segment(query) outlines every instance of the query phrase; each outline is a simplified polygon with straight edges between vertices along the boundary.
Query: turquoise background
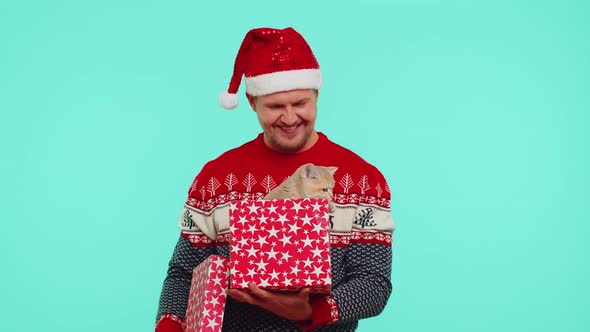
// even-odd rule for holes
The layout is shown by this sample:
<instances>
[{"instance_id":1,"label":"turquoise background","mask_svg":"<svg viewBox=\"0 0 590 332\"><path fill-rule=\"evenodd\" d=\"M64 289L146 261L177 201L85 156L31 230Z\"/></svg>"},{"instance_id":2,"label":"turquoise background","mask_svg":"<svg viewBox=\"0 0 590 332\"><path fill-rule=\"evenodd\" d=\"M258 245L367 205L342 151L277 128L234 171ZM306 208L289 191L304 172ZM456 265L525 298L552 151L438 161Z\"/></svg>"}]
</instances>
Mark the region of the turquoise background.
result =
<instances>
[{"instance_id":1,"label":"turquoise background","mask_svg":"<svg viewBox=\"0 0 590 332\"><path fill-rule=\"evenodd\" d=\"M261 130L241 90L238 110L229 113L216 104L219 92L227 88L237 50L246 31L257 26L296 27L312 46L325 76L320 96L317 129L379 167L392 188L392 210L396 223L393 272L394 293L382 315L362 321L358 331L590 331L589 214L590 6L588 1L441 1L431 0L199 2L193 1L24 1L0 1L1 221L0 311L2 331L152 331L160 290L179 231L176 223L190 184L205 162L252 138Z\"/></svg>"}]
</instances>

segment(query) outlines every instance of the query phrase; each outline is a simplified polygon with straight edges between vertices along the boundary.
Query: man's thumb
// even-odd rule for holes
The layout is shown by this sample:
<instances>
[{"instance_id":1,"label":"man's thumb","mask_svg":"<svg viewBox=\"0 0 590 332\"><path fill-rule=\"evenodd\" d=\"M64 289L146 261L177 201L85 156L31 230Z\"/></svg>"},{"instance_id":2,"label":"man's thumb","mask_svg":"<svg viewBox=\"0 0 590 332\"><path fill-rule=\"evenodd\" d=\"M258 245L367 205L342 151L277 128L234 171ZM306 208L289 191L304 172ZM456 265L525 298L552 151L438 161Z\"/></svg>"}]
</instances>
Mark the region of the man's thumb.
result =
<instances>
[{"instance_id":1,"label":"man's thumb","mask_svg":"<svg viewBox=\"0 0 590 332\"><path fill-rule=\"evenodd\" d=\"M310 288L309 287L305 287L301 289L299 293L302 296L308 297L306 296L308 296L310 292Z\"/></svg>"}]
</instances>

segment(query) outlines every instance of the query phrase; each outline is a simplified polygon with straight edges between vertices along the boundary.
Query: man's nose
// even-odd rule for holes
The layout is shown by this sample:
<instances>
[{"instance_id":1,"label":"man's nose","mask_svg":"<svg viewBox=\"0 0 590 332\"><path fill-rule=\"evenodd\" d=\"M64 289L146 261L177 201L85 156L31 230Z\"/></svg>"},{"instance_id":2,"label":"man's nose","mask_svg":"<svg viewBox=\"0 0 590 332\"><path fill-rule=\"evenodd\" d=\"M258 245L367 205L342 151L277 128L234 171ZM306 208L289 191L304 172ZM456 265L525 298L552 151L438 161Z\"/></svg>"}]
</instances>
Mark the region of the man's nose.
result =
<instances>
[{"instance_id":1,"label":"man's nose","mask_svg":"<svg viewBox=\"0 0 590 332\"><path fill-rule=\"evenodd\" d=\"M295 124L297 121L297 115L295 110L293 106L287 105L285 108L281 118L282 122L289 126Z\"/></svg>"}]
</instances>

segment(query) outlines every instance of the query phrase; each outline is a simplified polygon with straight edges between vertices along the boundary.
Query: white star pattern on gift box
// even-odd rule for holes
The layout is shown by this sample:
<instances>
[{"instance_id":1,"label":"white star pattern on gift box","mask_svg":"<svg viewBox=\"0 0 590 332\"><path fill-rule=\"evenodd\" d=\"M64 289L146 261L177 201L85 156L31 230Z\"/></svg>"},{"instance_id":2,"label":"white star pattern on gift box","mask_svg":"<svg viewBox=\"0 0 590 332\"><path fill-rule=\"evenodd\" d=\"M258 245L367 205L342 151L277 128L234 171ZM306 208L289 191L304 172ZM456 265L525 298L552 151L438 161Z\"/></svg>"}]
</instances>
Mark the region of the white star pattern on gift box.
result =
<instances>
[{"instance_id":1,"label":"white star pattern on gift box","mask_svg":"<svg viewBox=\"0 0 590 332\"><path fill-rule=\"evenodd\" d=\"M254 201L250 206L246 207L250 210L250 214L255 214L253 215L257 214L259 205L254 204Z\"/></svg>"},{"instance_id":2,"label":"white star pattern on gift box","mask_svg":"<svg viewBox=\"0 0 590 332\"><path fill-rule=\"evenodd\" d=\"M301 202L293 202L293 206L292 208L296 213L297 214L298 214L300 209L302 209L301 204Z\"/></svg>"},{"instance_id":3,"label":"white star pattern on gift box","mask_svg":"<svg viewBox=\"0 0 590 332\"><path fill-rule=\"evenodd\" d=\"M249 282L255 282L260 288L294 290L306 286L314 286L314 292L328 293L331 286L331 276L329 252L329 210L328 201L324 199L308 198L302 199L244 201L230 202L230 243L231 275L230 282L232 288L246 288Z\"/></svg>"},{"instance_id":4,"label":"white star pattern on gift box","mask_svg":"<svg viewBox=\"0 0 590 332\"><path fill-rule=\"evenodd\" d=\"M281 230L279 229L275 229L273 224L273 227L272 228L267 230L269 234L269 239L270 237L274 237L278 238L277 233Z\"/></svg>"},{"instance_id":5,"label":"white star pattern on gift box","mask_svg":"<svg viewBox=\"0 0 590 332\"><path fill-rule=\"evenodd\" d=\"M185 332L216 332L221 331L226 298L226 291L230 272L228 259L220 256L211 256L193 269L193 273L186 315L186 327Z\"/></svg>"},{"instance_id":6,"label":"white star pattern on gift box","mask_svg":"<svg viewBox=\"0 0 590 332\"><path fill-rule=\"evenodd\" d=\"M266 253L268 257L269 261L272 258L276 260L277 260L276 256L278 253L279 252L275 252L273 248L271 247Z\"/></svg>"}]
</instances>

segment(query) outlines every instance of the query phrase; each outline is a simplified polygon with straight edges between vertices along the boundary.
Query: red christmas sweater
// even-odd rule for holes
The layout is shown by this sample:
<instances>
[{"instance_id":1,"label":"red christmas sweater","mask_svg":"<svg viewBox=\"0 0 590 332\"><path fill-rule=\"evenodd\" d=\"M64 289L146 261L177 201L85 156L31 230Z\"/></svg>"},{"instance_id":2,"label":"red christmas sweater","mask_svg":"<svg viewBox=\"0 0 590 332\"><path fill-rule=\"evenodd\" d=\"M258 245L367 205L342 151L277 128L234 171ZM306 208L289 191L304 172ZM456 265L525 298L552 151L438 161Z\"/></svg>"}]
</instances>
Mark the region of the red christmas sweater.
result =
<instances>
[{"instance_id":1,"label":"red christmas sweater","mask_svg":"<svg viewBox=\"0 0 590 332\"><path fill-rule=\"evenodd\" d=\"M163 285L157 317L156 332L182 331L190 284L192 269L211 254L217 254L229 257L229 202L233 200L261 199L294 172L301 164L312 163L319 166L334 166L339 167L334 176L336 183L333 196L335 208L330 217L332 221L330 239L331 245L332 295L313 295L310 299L313 310L313 321L304 323L288 321L253 305L236 302L228 298L223 324L223 331L256 331L266 329L274 331L297 331L317 328L322 331L355 331L359 319L377 315L383 310L391 292L391 248L394 225L390 210L390 189L384 177L376 168L351 151L330 141L323 133L318 132L319 139L309 150L295 154L285 154L274 151L264 144L262 133L255 139L207 163L195 178L189 189L189 194L178 222L181 234L170 263L168 273Z\"/></svg>"}]
</instances>

